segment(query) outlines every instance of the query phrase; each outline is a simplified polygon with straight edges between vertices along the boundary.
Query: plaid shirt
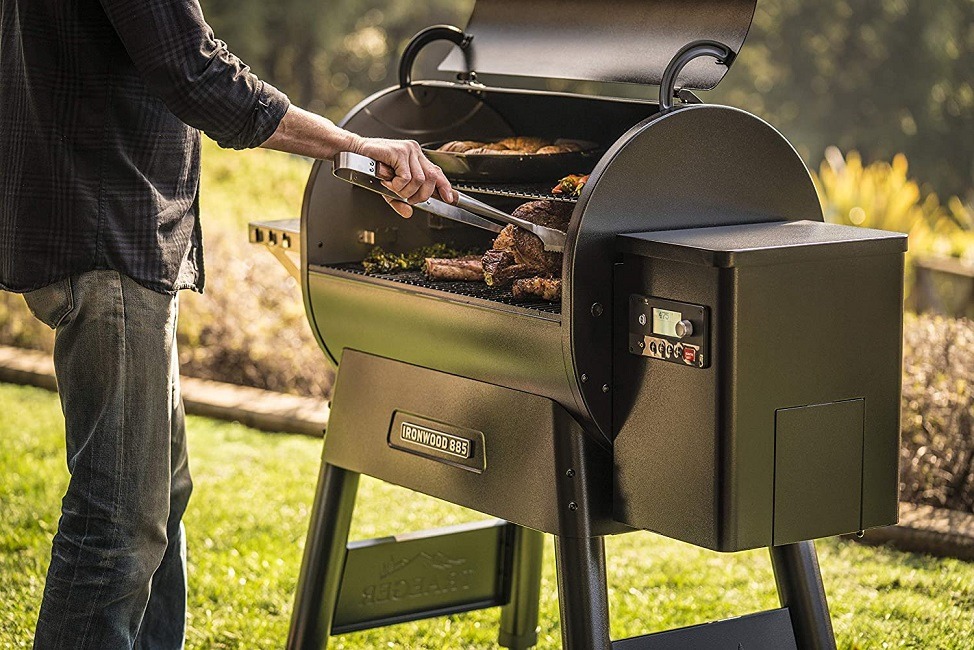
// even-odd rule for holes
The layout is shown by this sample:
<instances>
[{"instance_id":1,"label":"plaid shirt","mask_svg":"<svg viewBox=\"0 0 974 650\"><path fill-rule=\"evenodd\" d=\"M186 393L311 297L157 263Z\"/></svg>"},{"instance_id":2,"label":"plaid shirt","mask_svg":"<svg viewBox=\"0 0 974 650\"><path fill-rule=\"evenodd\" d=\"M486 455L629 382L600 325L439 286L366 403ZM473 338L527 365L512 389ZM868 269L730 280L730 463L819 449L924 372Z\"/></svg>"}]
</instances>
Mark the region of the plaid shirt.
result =
<instances>
[{"instance_id":1,"label":"plaid shirt","mask_svg":"<svg viewBox=\"0 0 974 650\"><path fill-rule=\"evenodd\" d=\"M200 129L224 147L245 148L260 146L276 129L289 104L285 95L256 78L211 32L197 0L0 0L0 288L21 292L39 288L64 277L96 268L112 268L155 290L168 293L184 288L203 289L201 234L198 220L200 153Z\"/></svg>"}]
</instances>

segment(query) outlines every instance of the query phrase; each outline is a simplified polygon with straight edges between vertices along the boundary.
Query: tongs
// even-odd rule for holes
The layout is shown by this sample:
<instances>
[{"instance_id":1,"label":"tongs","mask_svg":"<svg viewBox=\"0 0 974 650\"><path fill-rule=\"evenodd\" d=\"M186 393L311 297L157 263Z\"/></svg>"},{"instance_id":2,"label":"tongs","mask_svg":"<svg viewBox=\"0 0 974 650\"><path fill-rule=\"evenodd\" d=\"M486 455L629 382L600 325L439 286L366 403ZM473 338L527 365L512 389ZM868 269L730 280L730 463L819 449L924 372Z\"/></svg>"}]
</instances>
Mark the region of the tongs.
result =
<instances>
[{"instance_id":1,"label":"tongs","mask_svg":"<svg viewBox=\"0 0 974 650\"><path fill-rule=\"evenodd\" d=\"M566 233L556 229L539 225L504 212L454 189L456 200L453 205L434 197L413 207L447 219L474 226L497 233L504 228L496 221L517 226L533 233L541 240L546 251L563 252L566 240ZM334 158L334 174L339 178L358 186L400 201L401 197L382 183L393 179L395 175L391 167L364 156L349 152L341 152Z\"/></svg>"}]
</instances>

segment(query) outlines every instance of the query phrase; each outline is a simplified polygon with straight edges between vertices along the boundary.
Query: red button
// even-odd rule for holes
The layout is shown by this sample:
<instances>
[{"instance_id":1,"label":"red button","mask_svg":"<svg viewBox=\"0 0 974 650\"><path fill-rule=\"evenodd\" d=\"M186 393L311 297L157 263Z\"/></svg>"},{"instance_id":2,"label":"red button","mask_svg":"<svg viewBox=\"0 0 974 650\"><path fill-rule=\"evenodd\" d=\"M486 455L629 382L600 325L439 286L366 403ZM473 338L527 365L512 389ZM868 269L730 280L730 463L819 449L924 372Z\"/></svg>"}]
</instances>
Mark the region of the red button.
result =
<instances>
[{"instance_id":1,"label":"red button","mask_svg":"<svg viewBox=\"0 0 974 650\"><path fill-rule=\"evenodd\" d=\"M695 362L696 356L696 349L688 347L684 347L683 354L683 358L685 362L691 364Z\"/></svg>"}]
</instances>

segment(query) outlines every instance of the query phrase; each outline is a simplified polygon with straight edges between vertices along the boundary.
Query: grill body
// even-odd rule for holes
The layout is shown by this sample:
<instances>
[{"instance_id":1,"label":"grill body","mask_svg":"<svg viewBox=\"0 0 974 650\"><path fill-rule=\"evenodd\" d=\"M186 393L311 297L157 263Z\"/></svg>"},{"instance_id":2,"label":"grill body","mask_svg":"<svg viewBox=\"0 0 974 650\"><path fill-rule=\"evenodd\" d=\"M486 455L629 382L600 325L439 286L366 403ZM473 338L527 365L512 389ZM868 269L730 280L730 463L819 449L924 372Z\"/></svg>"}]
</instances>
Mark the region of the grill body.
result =
<instances>
[{"instance_id":1,"label":"grill body","mask_svg":"<svg viewBox=\"0 0 974 650\"><path fill-rule=\"evenodd\" d=\"M440 242L461 250L490 248L493 234L427 217L398 218L378 196L334 178L327 163L314 165L301 216L302 285L308 318L323 350L340 367L288 648L321 649L332 633L502 604L500 644L524 649L536 644L543 532L554 534L563 645L567 650L716 646L808 650L836 647L812 538L895 522L903 238L826 224L808 171L790 144L770 125L739 109L690 103L670 110L675 91L716 85L740 49L754 10L754 0L617 1L611 11L591 2L480 0L465 33L443 25L422 31L407 47L400 65L400 87L380 92L351 111L342 125L366 136L409 138L423 143L525 135L593 141L605 148L574 208L564 249L561 302L516 302L508 292L476 284L430 282L418 274L369 275L360 264L375 244L398 254ZM642 528L723 552L769 545L781 609L709 624L611 642L602 536ZM360 473L499 517L508 523L346 545ZM474 71L542 77L661 83L661 103L481 86ZM424 45L439 38L461 46L444 67L460 71L462 83L410 82L412 61ZM459 187L509 212L528 199L551 198L545 184L483 184ZM568 41L579 41L578 66L562 65ZM389 567L367 559L392 556Z\"/></svg>"},{"instance_id":2,"label":"grill body","mask_svg":"<svg viewBox=\"0 0 974 650\"><path fill-rule=\"evenodd\" d=\"M464 227L444 227L420 215L405 221L393 214L381 199L332 177L327 165L317 164L309 181L302 217L306 307L320 343L335 363L348 348L548 397L581 421L586 433L608 448L615 435L613 420L612 288L614 271L621 258L614 240L619 233L794 219L821 220L821 210L806 167L786 140L764 121L732 108L698 105L661 115L654 103L535 92L423 84L382 92L351 112L343 125L364 135L413 138L422 141L483 138L529 133L551 138L569 137L605 143L608 147L577 203L569 230L562 275L564 296L560 305L524 305L476 291L448 292L390 278L366 277L350 268L371 250L360 233L389 250L403 252L441 241L459 248L489 249L491 234ZM516 196L485 194L481 197L507 210L538 194L538 187L496 189Z\"/></svg>"}]
</instances>

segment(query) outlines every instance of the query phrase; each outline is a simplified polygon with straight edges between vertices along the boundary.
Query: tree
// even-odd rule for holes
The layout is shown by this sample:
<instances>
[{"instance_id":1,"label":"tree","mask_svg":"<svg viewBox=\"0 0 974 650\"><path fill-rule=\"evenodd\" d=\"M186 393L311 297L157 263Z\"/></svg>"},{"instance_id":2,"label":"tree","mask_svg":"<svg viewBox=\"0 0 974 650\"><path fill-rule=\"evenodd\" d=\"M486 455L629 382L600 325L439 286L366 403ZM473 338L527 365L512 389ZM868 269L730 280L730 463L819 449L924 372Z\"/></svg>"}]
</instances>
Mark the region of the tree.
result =
<instances>
[{"instance_id":1,"label":"tree","mask_svg":"<svg viewBox=\"0 0 974 650\"><path fill-rule=\"evenodd\" d=\"M963 194L974 189L974 0L823 0L815 2L795 2L791 0L760 0L750 35L737 64L714 95L723 101L749 109L767 118L797 144L814 167L829 144L845 150L858 149L869 160L890 160L899 152L906 153L915 176L931 184L942 194Z\"/></svg>"}]
</instances>

